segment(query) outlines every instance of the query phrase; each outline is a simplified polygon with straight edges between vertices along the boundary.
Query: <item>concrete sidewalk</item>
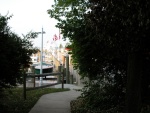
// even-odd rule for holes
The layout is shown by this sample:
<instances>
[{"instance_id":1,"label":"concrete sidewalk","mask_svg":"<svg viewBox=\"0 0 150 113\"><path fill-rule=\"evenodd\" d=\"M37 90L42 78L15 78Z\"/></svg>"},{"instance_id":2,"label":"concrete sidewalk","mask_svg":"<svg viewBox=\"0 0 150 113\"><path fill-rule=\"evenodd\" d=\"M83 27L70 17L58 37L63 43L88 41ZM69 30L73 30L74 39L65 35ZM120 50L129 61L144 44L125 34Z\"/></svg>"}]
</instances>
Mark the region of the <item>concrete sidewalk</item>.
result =
<instances>
[{"instance_id":1,"label":"concrete sidewalk","mask_svg":"<svg viewBox=\"0 0 150 113\"><path fill-rule=\"evenodd\" d=\"M47 94L42 96L34 106L29 113L70 113L70 101L76 99L79 95L80 97L81 92L73 90L76 89L81 89L82 87L77 86L70 84L64 84L64 88L70 88L70 91L60 92ZM61 84L53 86L55 88L61 88Z\"/></svg>"}]
</instances>

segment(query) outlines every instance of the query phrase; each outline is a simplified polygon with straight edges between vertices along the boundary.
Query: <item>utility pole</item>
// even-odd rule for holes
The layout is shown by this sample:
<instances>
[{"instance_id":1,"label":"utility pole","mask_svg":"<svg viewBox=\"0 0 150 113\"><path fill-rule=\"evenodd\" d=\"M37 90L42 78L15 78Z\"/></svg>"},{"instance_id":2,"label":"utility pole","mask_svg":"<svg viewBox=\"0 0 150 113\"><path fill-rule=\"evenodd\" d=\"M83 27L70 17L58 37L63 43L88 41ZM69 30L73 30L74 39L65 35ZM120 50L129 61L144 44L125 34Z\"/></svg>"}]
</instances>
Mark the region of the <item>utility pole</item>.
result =
<instances>
[{"instance_id":1,"label":"utility pole","mask_svg":"<svg viewBox=\"0 0 150 113\"><path fill-rule=\"evenodd\" d=\"M40 74L44 73L43 72L42 70L43 58L43 34L45 34L44 30L43 32L43 26L42 28L42 32L38 32L42 34L41 43L41 48L40 61ZM43 82L43 78L41 76L40 79L40 84L38 85L42 86Z\"/></svg>"},{"instance_id":2,"label":"utility pole","mask_svg":"<svg viewBox=\"0 0 150 113\"><path fill-rule=\"evenodd\" d=\"M69 80L70 79L69 76L69 56L70 55L66 54L66 83L69 84L70 83Z\"/></svg>"}]
</instances>

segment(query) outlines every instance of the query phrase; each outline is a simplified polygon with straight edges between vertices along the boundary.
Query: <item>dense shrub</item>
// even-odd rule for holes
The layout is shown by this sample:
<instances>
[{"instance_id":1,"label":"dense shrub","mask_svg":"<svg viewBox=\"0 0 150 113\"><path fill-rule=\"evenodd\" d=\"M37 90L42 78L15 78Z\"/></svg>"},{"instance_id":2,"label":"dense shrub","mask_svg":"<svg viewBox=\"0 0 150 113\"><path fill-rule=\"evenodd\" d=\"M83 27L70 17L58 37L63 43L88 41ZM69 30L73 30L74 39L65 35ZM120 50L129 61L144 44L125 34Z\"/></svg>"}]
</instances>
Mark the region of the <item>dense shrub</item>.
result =
<instances>
[{"instance_id":1,"label":"dense shrub","mask_svg":"<svg viewBox=\"0 0 150 113\"><path fill-rule=\"evenodd\" d=\"M79 90L81 91L81 95L77 100L73 100L70 104L71 104L71 113L84 113L82 112L89 113L121 113L123 111L125 103L125 91L121 89L124 89L119 87L120 86L115 86L119 84L113 80L114 81L108 81L108 79L102 79L102 77L101 76L97 76L96 80L92 80L84 82L85 85L83 89Z\"/></svg>"}]
</instances>

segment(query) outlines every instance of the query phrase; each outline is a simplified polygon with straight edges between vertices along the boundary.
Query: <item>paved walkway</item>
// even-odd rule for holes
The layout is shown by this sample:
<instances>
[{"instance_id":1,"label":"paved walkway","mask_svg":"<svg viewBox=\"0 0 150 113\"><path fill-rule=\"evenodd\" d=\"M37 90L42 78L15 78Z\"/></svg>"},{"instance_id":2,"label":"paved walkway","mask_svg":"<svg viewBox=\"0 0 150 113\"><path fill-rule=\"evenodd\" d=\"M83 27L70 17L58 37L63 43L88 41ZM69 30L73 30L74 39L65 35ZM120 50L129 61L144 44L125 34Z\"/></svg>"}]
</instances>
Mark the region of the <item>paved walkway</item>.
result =
<instances>
[{"instance_id":1,"label":"paved walkway","mask_svg":"<svg viewBox=\"0 0 150 113\"><path fill-rule=\"evenodd\" d=\"M81 92L73 90L76 89L81 89L82 87L77 86L70 84L64 84L64 88L70 88L70 91L60 92L47 94L42 96L31 110L29 113L70 113L70 101L76 99L79 95L80 97ZM61 84L58 85L52 86L56 88L61 88Z\"/></svg>"}]
</instances>

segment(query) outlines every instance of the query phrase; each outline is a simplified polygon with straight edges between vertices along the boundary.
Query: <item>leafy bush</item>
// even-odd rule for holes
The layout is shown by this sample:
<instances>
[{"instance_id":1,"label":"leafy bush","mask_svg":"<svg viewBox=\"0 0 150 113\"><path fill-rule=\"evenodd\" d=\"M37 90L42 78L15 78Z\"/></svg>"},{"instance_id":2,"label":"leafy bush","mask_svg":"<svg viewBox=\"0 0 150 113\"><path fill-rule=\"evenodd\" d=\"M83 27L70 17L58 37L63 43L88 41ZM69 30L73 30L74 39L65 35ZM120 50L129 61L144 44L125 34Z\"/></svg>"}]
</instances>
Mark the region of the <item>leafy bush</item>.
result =
<instances>
[{"instance_id":1,"label":"leafy bush","mask_svg":"<svg viewBox=\"0 0 150 113\"><path fill-rule=\"evenodd\" d=\"M34 53L38 52L38 49L35 47L33 47L32 39L36 38L38 34L35 32L30 32L26 35L23 35L23 37L18 36L17 34L11 31L11 27L9 27L8 22L11 17L12 16L6 17L8 16L1 16L1 13L0 15L0 53L2 53L0 56L0 66L1 70L0 83L0 90L3 88L14 86L19 82L21 82L22 72L22 68L28 68L32 62L30 56Z\"/></svg>"},{"instance_id":2,"label":"leafy bush","mask_svg":"<svg viewBox=\"0 0 150 113\"><path fill-rule=\"evenodd\" d=\"M101 78L97 78L97 80L86 81L85 84L84 88L80 90L78 90L82 92L80 97L76 100L72 100L70 103L71 109L71 113L123 113L125 105L125 91L116 83L109 82ZM144 104L146 105L142 105L141 112L142 113L150 113L150 105L148 104Z\"/></svg>"},{"instance_id":3,"label":"leafy bush","mask_svg":"<svg viewBox=\"0 0 150 113\"><path fill-rule=\"evenodd\" d=\"M72 108L72 113L84 113L82 112L91 113L121 113L123 111L124 103L125 93L118 88L120 87L116 87L116 84L112 84L112 82L109 82L103 79L100 78L102 77L97 77L97 79L96 80L86 81L85 84L84 88L80 91L82 92L81 95L78 100L73 101L72 100L71 105L74 106L72 105L77 106Z\"/></svg>"}]
</instances>

